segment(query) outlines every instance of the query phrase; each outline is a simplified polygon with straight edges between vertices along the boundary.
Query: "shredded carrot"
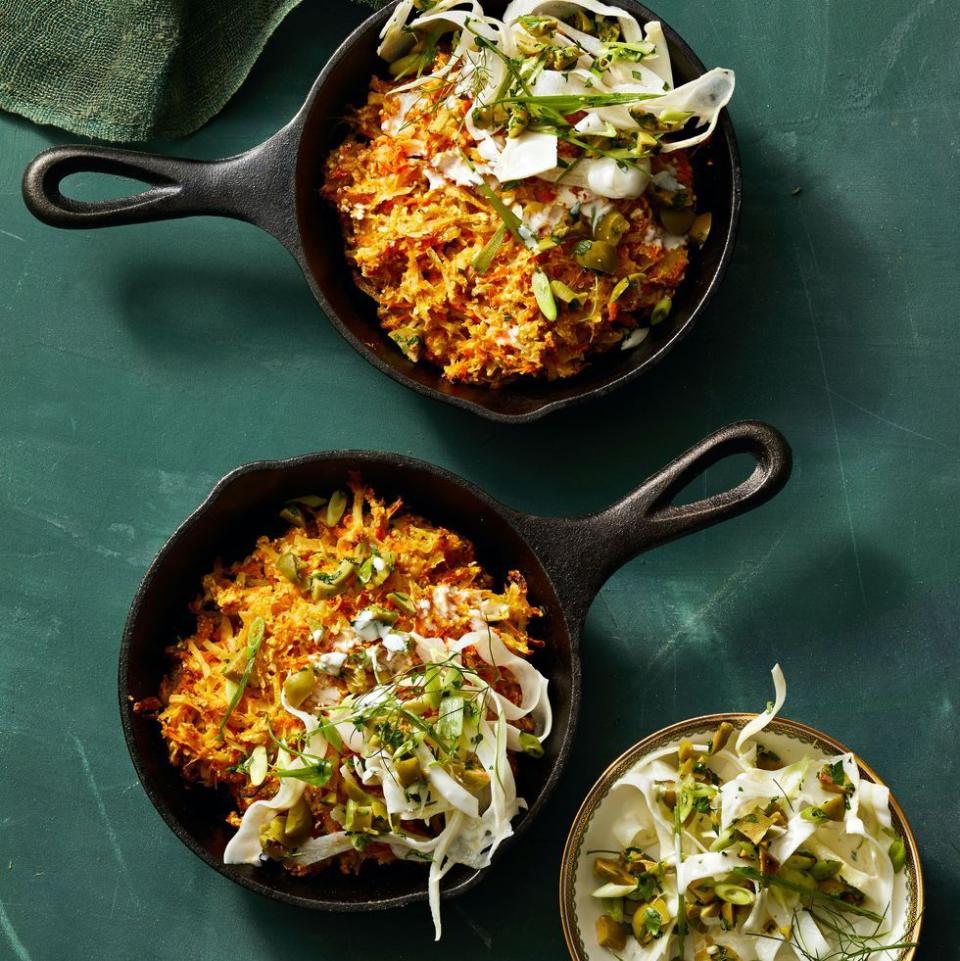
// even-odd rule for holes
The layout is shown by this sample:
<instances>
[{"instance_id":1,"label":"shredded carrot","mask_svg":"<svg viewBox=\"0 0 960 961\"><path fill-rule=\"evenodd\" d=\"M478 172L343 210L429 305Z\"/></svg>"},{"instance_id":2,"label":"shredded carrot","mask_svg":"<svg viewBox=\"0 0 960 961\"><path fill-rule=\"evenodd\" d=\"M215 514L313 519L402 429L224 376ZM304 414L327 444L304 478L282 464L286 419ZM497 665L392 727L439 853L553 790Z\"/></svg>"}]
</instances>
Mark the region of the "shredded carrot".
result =
<instances>
[{"instance_id":1,"label":"shredded carrot","mask_svg":"<svg viewBox=\"0 0 960 961\"><path fill-rule=\"evenodd\" d=\"M648 318L657 303L675 293L689 266L686 246L661 243L664 233L647 196L609 203L629 220L630 228L619 244L617 270L612 274L595 273L577 264L573 249L584 236L570 219L552 228L557 245L545 250L532 250L509 234L486 271L478 274L473 263L502 224L495 210L474 187L460 185L438 177L430 160L446 155L483 163L463 123L468 101L447 101L448 89L441 80L421 88L419 100L404 113L399 96L389 95L393 85L374 78L367 103L350 118L350 135L327 159L322 193L340 214L348 255L359 286L377 301L381 325L410 359L438 365L449 381L501 385L520 377L565 378L580 372L596 354L611 349ZM505 205L531 218L553 206L560 187L538 179L505 185L498 192ZM555 322L543 316L532 293L533 275L538 269L582 296L579 304L561 305ZM686 155L680 152L652 159L653 172L666 170L693 195L693 173ZM622 295L610 301L620 278L639 275Z\"/></svg>"}]
</instances>

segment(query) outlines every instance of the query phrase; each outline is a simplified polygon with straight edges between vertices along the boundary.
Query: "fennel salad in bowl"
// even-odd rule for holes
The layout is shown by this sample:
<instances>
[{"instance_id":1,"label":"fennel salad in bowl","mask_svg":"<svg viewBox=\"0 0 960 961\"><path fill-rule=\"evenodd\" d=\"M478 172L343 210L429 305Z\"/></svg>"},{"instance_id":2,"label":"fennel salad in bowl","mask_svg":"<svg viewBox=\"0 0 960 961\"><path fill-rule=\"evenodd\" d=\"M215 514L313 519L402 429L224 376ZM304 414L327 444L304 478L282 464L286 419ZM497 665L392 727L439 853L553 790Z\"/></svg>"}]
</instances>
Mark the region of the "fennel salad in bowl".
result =
<instances>
[{"instance_id":1,"label":"fennel salad in bowl","mask_svg":"<svg viewBox=\"0 0 960 961\"><path fill-rule=\"evenodd\" d=\"M876 775L849 750L809 727L777 717L787 693L780 666L773 668L776 697L759 716L719 715L682 722L643 741L615 762L588 797L571 831L564 857L561 899L567 943L577 961L617 958L629 961L865 961L869 958L897 961L912 957L920 927L924 886L916 846L903 813Z\"/></svg>"},{"instance_id":2,"label":"fennel salad in bowl","mask_svg":"<svg viewBox=\"0 0 960 961\"><path fill-rule=\"evenodd\" d=\"M711 232L711 211L699 210L690 153L711 135L734 90L734 72L717 68L676 87L668 45L660 22L641 24L628 10L591 0L513 0L500 18L488 14L479 0L400 0L383 29L379 54L388 65L389 79L372 77L367 102L348 118L348 135L327 159L321 193L339 214L349 262L359 287L376 301L381 325L409 361L437 366L449 382L500 386L519 379L555 380L576 375L602 352L640 345L654 327L667 321L693 256Z\"/></svg>"}]
</instances>

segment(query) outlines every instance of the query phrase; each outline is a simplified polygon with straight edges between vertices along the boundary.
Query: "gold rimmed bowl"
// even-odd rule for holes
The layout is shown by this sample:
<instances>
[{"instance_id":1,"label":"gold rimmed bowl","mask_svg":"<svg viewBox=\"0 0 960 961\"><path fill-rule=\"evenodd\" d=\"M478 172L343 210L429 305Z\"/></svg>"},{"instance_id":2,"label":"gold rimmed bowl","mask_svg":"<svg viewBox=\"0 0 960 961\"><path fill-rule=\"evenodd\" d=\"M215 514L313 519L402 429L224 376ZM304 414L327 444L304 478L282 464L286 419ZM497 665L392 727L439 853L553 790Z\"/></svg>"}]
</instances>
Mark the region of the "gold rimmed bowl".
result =
<instances>
[{"instance_id":1,"label":"gold rimmed bowl","mask_svg":"<svg viewBox=\"0 0 960 961\"><path fill-rule=\"evenodd\" d=\"M588 852L610 848L612 823L623 808L610 797L614 788L627 772L653 752L679 743L681 739L700 740L714 731L721 722L730 722L737 731L757 715L751 714L721 713L688 719L660 730L629 748L606 769L589 792L576 815L565 845L560 876L560 906L564 935L571 957L576 961L610 961L614 956L599 944L594 930L599 911L591 894L597 883L592 873L592 858ZM896 875L892 902L889 909L893 934L900 943L915 945L919 937L924 908L924 885L919 853L914 833L900 805L891 792L889 803L893 829L904 841L906 853L905 869ZM849 748L822 732L796 721L777 717L756 737L765 747L779 754L786 764L799 760L806 753L819 758L851 753L859 768L861 778L882 786L884 782L871 767ZM912 961L916 950L914 946L900 948L895 961Z\"/></svg>"}]
</instances>

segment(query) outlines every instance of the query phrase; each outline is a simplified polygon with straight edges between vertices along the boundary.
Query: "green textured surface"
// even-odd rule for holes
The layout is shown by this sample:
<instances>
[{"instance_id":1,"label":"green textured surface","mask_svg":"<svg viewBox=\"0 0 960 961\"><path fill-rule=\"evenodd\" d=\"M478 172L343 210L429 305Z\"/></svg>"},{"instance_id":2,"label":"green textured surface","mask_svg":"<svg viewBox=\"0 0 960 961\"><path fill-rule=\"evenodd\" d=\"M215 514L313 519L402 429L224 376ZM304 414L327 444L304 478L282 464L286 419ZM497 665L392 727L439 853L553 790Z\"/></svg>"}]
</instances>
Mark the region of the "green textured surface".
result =
<instances>
[{"instance_id":1,"label":"green textured surface","mask_svg":"<svg viewBox=\"0 0 960 961\"><path fill-rule=\"evenodd\" d=\"M51 124L81 135L112 140L140 141L159 136L177 137L195 131L219 111L242 83L278 23L300 0L140 0L57 0L51 4L31 0L1 0L0 5L0 107L40 123Z\"/></svg>"},{"instance_id":2,"label":"green textured surface","mask_svg":"<svg viewBox=\"0 0 960 961\"><path fill-rule=\"evenodd\" d=\"M822 728L856 748L892 785L920 837L930 892L922 961L959 958L952 898L960 884L956 743L960 431L957 402L960 88L955 11L949 2L664 1L660 11L706 59L736 68L740 84L732 111L745 157L746 215L735 263L709 315L665 364L609 401L522 429L497 426L419 398L364 363L321 318L293 263L278 245L249 226L225 221L187 221L93 233L58 232L32 221L19 198L21 168L55 136L12 117L0 118L0 956L18 961L231 958L547 959L564 958L555 894L562 840L578 803L603 766L634 740L671 721L708 711L756 709L769 698L769 668L779 658L791 684L786 714ZM599 508L711 429L742 416L767 419L787 433L798 456L794 480L780 498L757 513L645 556L615 575L592 608L585 633L584 705L572 763L544 816L472 894L445 906L445 942L434 948L425 906L361 918L305 913L265 901L219 877L185 849L159 820L136 781L122 741L115 699L115 656L128 603L156 549L222 473L243 461L342 446L395 449L450 467L515 506L560 513ZM314 2L289 15L241 92L215 122L176 150L205 157L230 154L264 139L293 113L331 48L361 13L333 13Z\"/></svg>"}]
</instances>

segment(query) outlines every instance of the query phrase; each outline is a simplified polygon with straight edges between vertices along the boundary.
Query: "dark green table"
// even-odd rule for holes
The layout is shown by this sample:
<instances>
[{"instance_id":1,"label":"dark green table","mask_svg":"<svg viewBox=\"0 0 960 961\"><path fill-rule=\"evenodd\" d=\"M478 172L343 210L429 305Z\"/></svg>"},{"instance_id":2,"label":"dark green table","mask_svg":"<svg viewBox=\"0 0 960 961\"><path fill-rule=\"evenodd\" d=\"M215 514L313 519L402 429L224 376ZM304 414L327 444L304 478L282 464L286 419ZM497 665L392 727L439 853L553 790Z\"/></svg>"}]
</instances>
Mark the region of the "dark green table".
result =
<instances>
[{"instance_id":1,"label":"dark green table","mask_svg":"<svg viewBox=\"0 0 960 961\"><path fill-rule=\"evenodd\" d=\"M211 219L92 233L56 232L33 221L20 203L19 178L28 159L61 136L5 115L0 121L0 956L17 961L252 959L560 959L565 957L556 904L558 865L567 825L593 778L627 745L664 724L707 711L760 709L770 694L769 669L779 659L791 684L786 714L827 730L860 751L893 786L920 836L929 891L922 961L959 958L952 902L960 886L956 744L960 436L957 393L960 106L955 12L948 0L662 2L661 11L709 63L735 67L740 84L732 111L744 154L745 218L734 266L710 313L667 363L611 400L528 427L507 429L418 398L365 364L322 319L291 260L277 244L247 225ZM754 514L636 560L612 579L592 608L585 636L584 707L572 763L542 819L470 895L445 905L445 940L434 948L426 906L361 918L307 913L268 902L229 883L202 864L162 825L134 777L121 737L115 693L116 650L129 599L158 547L219 476L242 461L344 446L391 449L420 456L460 472L508 503L543 512L584 512L606 504L702 435L742 416L767 419L787 433L797 451L794 480L776 501ZM168 149L210 158L239 151L268 136L293 113L331 49L362 14L315 1L289 17L239 96L207 130ZM729 483L740 464L707 476L704 490Z\"/></svg>"}]
</instances>

